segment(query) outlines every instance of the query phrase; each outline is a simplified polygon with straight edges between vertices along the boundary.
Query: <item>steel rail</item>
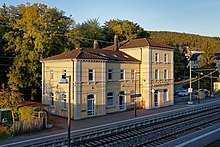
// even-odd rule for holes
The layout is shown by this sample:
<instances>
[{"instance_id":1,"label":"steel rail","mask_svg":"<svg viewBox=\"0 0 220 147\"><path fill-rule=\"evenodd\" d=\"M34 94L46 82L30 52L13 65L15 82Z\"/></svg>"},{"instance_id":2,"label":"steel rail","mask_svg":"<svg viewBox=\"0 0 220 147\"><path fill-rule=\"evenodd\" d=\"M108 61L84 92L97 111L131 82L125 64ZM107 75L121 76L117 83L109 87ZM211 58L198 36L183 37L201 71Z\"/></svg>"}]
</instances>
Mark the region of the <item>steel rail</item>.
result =
<instances>
[{"instance_id":1,"label":"steel rail","mask_svg":"<svg viewBox=\"0 0 220 147\"><path fill-rule=\"evenodd\" d=\"M71 143L73 144L76 142L87 140L108 135L112 135L112 134L130 130L135 128L142 127L148 125L152 125L159 122L168 121L172 119L175 119L189 115L201 112L201 111L205 111L219 107L220 107L220 101L213 101L215 102L211 102L198 105L195 105L191 107L184 108L180 110L176 110L172 112L166 112L159 114L151 116L145 116L118 122L108 124L89 128L72 131L71 132ZM48 136L33 139L24 141L16 142L10 144L0 145L3 146L55 146L63 146L67 144L67 133L59 133L61 134L56 134Z\"/></svg>"}]
</instances>

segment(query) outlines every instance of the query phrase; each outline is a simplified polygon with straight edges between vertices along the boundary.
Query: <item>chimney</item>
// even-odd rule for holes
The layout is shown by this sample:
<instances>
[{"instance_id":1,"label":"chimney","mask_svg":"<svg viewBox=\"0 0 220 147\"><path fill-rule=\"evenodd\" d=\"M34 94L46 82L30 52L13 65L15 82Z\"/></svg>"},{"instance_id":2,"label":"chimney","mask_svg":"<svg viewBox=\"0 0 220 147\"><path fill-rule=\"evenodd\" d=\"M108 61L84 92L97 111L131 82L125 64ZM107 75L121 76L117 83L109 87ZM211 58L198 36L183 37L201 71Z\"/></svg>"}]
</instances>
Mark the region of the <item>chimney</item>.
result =
<instances>
[{"instance_id":1,"label":"chimney","mask_svg":"<svg viewBox=\"0 0 220 147\"><path fill-rule=\"evenodd\" d=\"M96 49L98 49L98 44L97 40L94 40L93 48Z\"/></svg>"},{"instance_id":2,"label":"chimney","mask_svg":"<svg viewBox=\"0 0 220 147\"><path fill-rule=\"evenodd\" d=\"M118 36L116 34L114 37L114 49L112 50L117 50L118 52Z\"/></svg>"}]
</instances>

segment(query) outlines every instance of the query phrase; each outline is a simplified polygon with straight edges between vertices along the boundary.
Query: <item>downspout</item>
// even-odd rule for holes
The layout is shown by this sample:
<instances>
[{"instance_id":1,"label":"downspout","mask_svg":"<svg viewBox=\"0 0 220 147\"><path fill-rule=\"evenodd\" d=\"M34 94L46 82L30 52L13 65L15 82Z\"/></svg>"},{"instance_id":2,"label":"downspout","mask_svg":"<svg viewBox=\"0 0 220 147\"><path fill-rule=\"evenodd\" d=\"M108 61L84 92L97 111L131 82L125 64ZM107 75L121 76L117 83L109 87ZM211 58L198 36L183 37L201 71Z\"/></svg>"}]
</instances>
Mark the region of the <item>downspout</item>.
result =
<instances>
[{"instance_id":1,"label":"downspout","mask_svg":"<svg viewBox=\"0 0 220 147\"><path fill-rule=\"evenodd\" d=\"M149 102L149 109L153 108L152 107L152 92L153 88L152 83L152 49L149 45L150 54L150 58L149 63L150 61L150 67L149 78L149 82L150 86L149 84L150 88L150 92L149 90L150 95Z\"/></svg>"},{"instance_id":2,"label":"downspout","mask_svg":"<svg viewBox=\"0 0 220 147\"><path fill-rule=\"evenodd\" d=\"M42 82L41 80L42 84L42 101L41 99L42 103L46 104L45 103L45 97L44 95L45 91L44 93L45 86L44 82L45 84L44 80L45 82L45 63L42 61L41 60L42 66Z\"/></svg>"}]
</instances>

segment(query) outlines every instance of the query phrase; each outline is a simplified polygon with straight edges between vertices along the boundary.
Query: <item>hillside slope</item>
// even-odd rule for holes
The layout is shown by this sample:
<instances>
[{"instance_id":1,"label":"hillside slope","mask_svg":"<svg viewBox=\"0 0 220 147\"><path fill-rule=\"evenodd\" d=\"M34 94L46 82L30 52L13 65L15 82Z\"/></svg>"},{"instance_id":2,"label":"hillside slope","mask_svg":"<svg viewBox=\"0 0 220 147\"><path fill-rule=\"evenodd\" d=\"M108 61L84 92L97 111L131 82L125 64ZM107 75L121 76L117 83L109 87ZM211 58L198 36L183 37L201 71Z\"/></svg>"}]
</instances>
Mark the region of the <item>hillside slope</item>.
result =
<instances>
[{"instance_id":1,"label":"hillside slope","mask_svg":"<svg viewBox=\"0 0 220 147\"><path fill-rule=\"evenodd\" d=\"M158 31L151 31L150 38L155 41L161 42L162 43L167 44L171 46L179 48L181 50L188 45L190 50L201 51L205 50L203 49L206 48L211 48L215 50L215 52L220 52L220 38L218 37L214 37L202 36L193 34L181 33L174 32Z\"/></svg>"}]
</instances>

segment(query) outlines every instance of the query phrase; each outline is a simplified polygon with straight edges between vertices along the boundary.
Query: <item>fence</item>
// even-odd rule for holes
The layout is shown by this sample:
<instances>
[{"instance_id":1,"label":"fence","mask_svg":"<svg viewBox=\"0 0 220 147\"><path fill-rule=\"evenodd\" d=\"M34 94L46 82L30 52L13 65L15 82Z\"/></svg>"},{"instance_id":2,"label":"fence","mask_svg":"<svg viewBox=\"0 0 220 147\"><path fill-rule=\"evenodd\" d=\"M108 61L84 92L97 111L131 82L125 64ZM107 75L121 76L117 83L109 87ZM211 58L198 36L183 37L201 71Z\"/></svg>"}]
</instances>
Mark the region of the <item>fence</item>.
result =
<instances>
[{"instance_id":1,"label":"fence","mask_svg":"<svg viewBox=\"0 0 220 147\"><path fill-rule=\"evenodd\" d=\"M21 121L15 121L14 124L14 135L19 134L25 133L29 133L34 131L38 131L43 129L44 123L43 118L38 119L29 120Z\"/></svg>"}]
</instances>

